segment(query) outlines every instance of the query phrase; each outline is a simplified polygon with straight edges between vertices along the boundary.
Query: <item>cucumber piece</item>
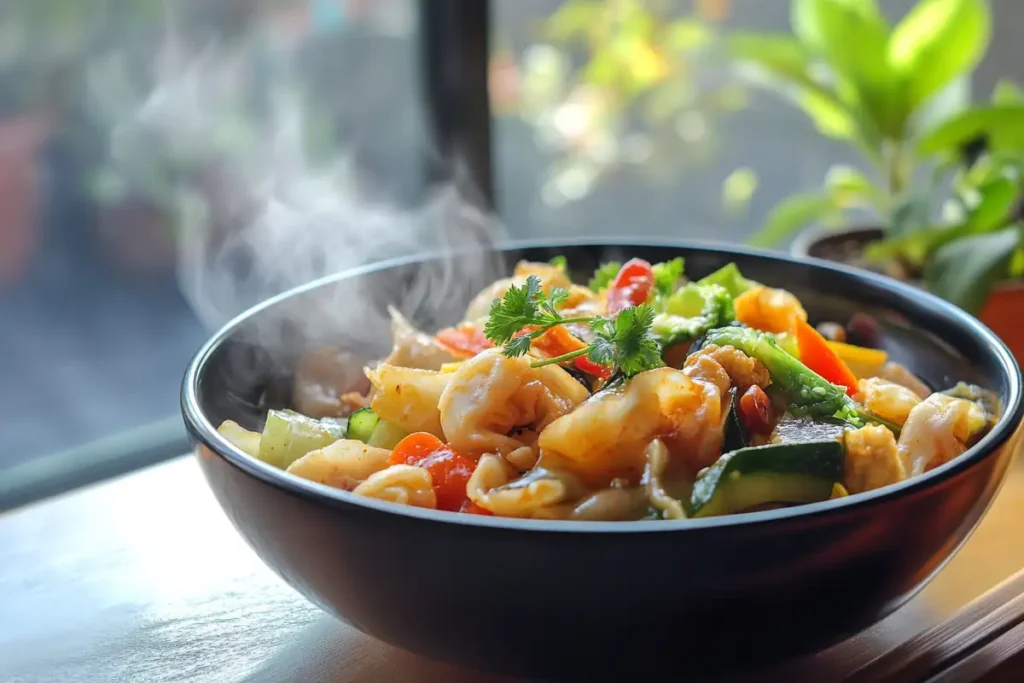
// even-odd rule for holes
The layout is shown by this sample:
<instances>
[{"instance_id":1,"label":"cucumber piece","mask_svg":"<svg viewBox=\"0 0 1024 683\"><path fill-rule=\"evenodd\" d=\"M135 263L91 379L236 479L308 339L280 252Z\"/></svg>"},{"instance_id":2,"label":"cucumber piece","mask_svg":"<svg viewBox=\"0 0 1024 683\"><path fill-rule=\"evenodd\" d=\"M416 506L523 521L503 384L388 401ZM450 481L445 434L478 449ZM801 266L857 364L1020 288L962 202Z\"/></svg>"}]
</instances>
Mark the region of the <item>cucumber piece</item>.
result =
<instances>
[{"instance_id":1,"label":"cucumber piece","mask_svg":"<svg viewBox=\"0 0 1024 683\"><path fill-rule=\"evenodd\" d=\"M348 426L348 434L347 438L368 443L371 436L379 421L379 416L370 408L363 408L356 411L349 417Z\"/></svg>"},{"instance_id":2,"label":"cucumber piece","mask_svg":"<svg viewBox=\"0 0 1024 683\"><path fill-rule=\"evenodd\" d=\"M290 410L271 410L268 414L261 438L257 458L283 469L309 452L322 448L346 437L345 428L336 423L323 422Z\"/></svg>"},{"instance_id":3,"label":"cucumber piece","mask_svg":"<svg viewBox=\"0 0 1024 683\"><path fill-rule=\"evenodd\" d=\"M740 449L724 455L695 482L690 501L690 517L704 517L736 513L758 506L773 503L802 504L826 500L831 497L834 484L842 480L844 460L844 448L839 440L785 444L774 444Z\"/></svg>"},{"instance_id":4,"label":"cucumber piece","mask_svg":"<svg viewBox=\"0 0 1024 683\"><path fill-rule=\"evenodd\" d=\"M226 420L218 427L217 431L229 441L244 452L254 457L258 457L261 440L261 433L250 431L242 427L235 422L230 420Z\"/></svg>"},{"instance_id":5,"label":"cucumber piece","mask_svg":"<svg viewBox=\"0 0 1024 683\"><path fill-rule=\"evenodd\" d=\"M391 450L409 433L395 423L384 420L379 420L366 444L370 446Z\"/></svg>"}]
</instances>

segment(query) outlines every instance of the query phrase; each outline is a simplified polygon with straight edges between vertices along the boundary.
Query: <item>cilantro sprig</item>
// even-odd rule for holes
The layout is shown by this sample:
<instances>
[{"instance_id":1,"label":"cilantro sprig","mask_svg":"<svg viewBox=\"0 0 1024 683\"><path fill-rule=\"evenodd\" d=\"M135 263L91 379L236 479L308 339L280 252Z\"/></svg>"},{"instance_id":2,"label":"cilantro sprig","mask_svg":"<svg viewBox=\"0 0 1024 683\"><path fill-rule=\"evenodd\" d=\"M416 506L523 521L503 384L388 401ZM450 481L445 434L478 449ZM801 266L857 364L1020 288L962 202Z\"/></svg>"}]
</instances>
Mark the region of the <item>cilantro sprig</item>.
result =
<instances>
[{"instance_id":1,"label":"cilantro sprig","mask_svg":"<svg viewBox=\"0 0 1024 683\"><path fill-rule=\"evenodd\" d=\"M568 292L561 288L554 288L546 295L541 289L541 281L535 276L530 276L523 285L511 287L501 299L494 299L484 330L485 336L497 345L504 345L503 354L509 357L524 356L530 349L533 341L555 326L569 324L587 324L594 333L594 340L583 348L552 358L536 360L531 363L534 367L562 363L584 356L594 363L611 367L628 377L662 365L660 345L650 331L655 315L654 310L647 304L625 309L613 318L598 316L563 317L557 308L568 299ZM534 328L524 333L527 328Z\"/></svg>"}]
</instances>

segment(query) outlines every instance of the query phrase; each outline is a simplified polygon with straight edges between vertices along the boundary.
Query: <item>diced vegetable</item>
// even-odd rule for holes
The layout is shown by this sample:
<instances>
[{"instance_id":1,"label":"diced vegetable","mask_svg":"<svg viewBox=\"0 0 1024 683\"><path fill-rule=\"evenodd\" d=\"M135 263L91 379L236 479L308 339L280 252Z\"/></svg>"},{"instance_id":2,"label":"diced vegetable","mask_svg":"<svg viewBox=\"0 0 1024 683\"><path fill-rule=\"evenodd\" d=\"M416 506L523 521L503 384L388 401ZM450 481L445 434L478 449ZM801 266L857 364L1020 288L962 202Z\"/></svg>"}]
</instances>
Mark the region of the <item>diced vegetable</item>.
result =
<instances>
[{"instance_id":1,"label":"diced vegetable","mask_svg":"<svg viewBox=\"0 0 1024 683\"><path fill-rule=\"evenodd\" d=\"M844 453L841 441L830 441L796 444L775 444L741 449L724 455L695 482L690 501L691 516L696 517L730 514L771 503L801 504L826 500L831 497L835 483L841 481L843 475Z\"/></svg>"},{"instance_id":2,"label":"diced vegetable","mask_svg":"<svg viewBox=\"0 0 1024 683\"><path fill-rule=\"evenodd\" d=\"M556 325L534 340L532 346L549 357L553 358L578 351L587 348L588 344L576 337L563 325ZM607 379L612 373L612 367L597 364L591 361L585 356L581 356L572 360L575 367L583 372L602 379Z\"/></svg>"},{"instance_id":3,"label":"diced vegetable","mask_svg":"<svg viewBox=\"0 0 1024 683\"><path fill-rule=\"evenodd\" d=\"M379 422L379 418L375 411L371 408L363 408L352 414L349 418L347 436L350 439L356 440L368 443L373 433Z\"/></svg>"},{"instance_id":4,"label":"diced vegetable","mask_svg":"<svg viewBox=\"0 0 1024 683\"><path fill-rule=\"evenodd\" d=\"M845 363L816 329L805 321L801 321L796 324L796 336L800 351L800 360L815 373L834 385L845 387L848 394L852 396L856 392L857 378Z\"/></svg>"},{"instance_id":5,"label":"diced vegetable","mask_svg":"<svg viewBox=\"0 0 1024 683\"><path fill-rule=\"evenodd\" d=\"M268 414L260 442L258 457L264 461L284 469L309 452L322 448L346 437L345 429L336 423L322 422L289 410L271 410Z\"/></svg>"},{"instance_id":6,"label":"diced vegetable","mask_svg":"<svg viewBox=\"0 0 1024 683\"><path fill-rule=\"evenodd\" d=\"M379 420L374 428L370 437L366 442L370 446L391 450L405 437L408 435L408 432L396 424L385 420Z\"/></svg>"},{"instance_id":7,"label":"diced vegetable","mask_svg":"<svg viewBox=\"0 0 1024 683\"><path fill-rule=\"evenodd\" d=\"M242 427L235 422L230 420L225 420L218 428L218 432L222 434L227 440L244 452L254 457L258 457L259 453L261 437L260 433L250 431Z\"/></svg>"},{"instance_id":8,"label":"diced vegetable","mask_svg":"<svg viewBox=\"0 0 1024 683\"><path fill-rule=\"evenodd\" d=\"M654 279L655 290L657 295L663 297L671 295L675 290L683 276L685 262L683 258L678 257L667 262L657 263L652 266L652 272Z\"/></svg>"},{"instance_id":9,"label":"diced vegetable","mask_svg":"<svg viewBox=\"0 0 1024 683\"><path fill-rule=\"evenodd\" d=\"M837 482L833 484L832 496L831 494L830 498L833 499L845 497L850 495L846 488L844 487L842 483Z\"/></svg>"},{"instance_id":10,"label":"diced vegetable","mask_svg":"<svg viewBox=\"0 0 1024 683\"><path fill-rule=\"evenodd\" d=\"M880 372L887 360L887 354L884 350L862 347L836 341L827 341L828 346L847 366L857 378L863 378L875 376Z\"/></svg>"},{"instance_id":11,"label":"diced vegetable","mask_svg":"<svg viewBox=\"0 0 1024 683\"><path fill-rule=\"evenodd\" d=\"M769 398L760 387L753 385L739 398L739 412L742 421L749 431L757 433L768 433L771 428L771 407Z\"/></svg>"},{"instance_id":12,"label":"diced vegetable","mask_svg":"<svg viewBox=\"0 0 1024 683\"><path fill-rule=\"evenodd\" d=\"M756 283L744 277L735 263L730 263L725 266L703 278L697 281L698 284L705 285L716 285L724 287L733 299L757 284Z\"/></svg>"},{"instance_id":13,"label":"diced vegetable","mask_svg":"<svg viewBox=\"0 0 1024 683\"><path fill-rule=\"evenodd\" d=\"M651 264L641 259L632 259L625 263L609 286L606 294L608 314L613 315L630 306L639 306L647 302L652 297L654 286L654 276Z\"/></svg>"},{"instance_id":14,"label":"diced vegetable","mask_svg":"<svg viewBox=\"0 0 1024 683\"><path fill-rule=\"evenodd\" d=\"M652 333L665 347L694 339L710 329L731 323L734 319L734 315L731 296L722 286L691 283L678 290L664 302L665 312L656 316L652 325Z\"/></svg>"}]
</instances>

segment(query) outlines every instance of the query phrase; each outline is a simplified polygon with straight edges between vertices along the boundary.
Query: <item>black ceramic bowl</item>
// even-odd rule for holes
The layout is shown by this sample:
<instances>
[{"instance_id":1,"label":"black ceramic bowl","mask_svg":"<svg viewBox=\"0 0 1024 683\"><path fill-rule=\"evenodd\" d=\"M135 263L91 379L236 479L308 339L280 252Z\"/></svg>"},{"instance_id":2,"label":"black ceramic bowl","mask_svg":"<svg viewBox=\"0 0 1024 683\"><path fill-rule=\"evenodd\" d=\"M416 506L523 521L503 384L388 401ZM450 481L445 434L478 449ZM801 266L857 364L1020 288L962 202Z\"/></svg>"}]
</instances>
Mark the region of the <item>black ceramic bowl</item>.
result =
<instances>
[{"instance_id":1,"label":"black ceramic bowl","mask_svg":"<svg viewBox=\"0 0 1024 683\"><path fill-rule=\"evenodd\" d=\"M286 404L296 352L307 345L362 339L354 354L364 361L388 350L386 329L338 329L321 313L362 302L373 308L367 319L382 320L385 304L415 287L422 260L387 263L322 280L269 301L229 324L199 352L184 378L182 407L203 471L224 510L250 545L283 579L323 609L363 631L406 650L480 669L528 675L718 671L799 654L834 642L881 619L909 599L947 561L977 525L997 492L1019 439L1015 434L1022 417L1021 374L1008 350L988 329L948 303L895 282L852 269L773 254L686 244L576 244L516 246L501 253L509 269L518 257L542 261L562 253L582 275L606 259L686 257L687 273L695 278L734 260L747 277L795 292L814 320L845 320L856 311L878 318L885 350L937 389L968 380L998 393L1006 410L993 431L967 453L925 475L882 490L807 506L698 520L603 523L512 520L436 512L363 499L288 475L236 450L214 430L227 418L257 429L265 408ZM452 323L468 301L446 296L449 317L428 324Z\"/></svg>"}]
</instances>

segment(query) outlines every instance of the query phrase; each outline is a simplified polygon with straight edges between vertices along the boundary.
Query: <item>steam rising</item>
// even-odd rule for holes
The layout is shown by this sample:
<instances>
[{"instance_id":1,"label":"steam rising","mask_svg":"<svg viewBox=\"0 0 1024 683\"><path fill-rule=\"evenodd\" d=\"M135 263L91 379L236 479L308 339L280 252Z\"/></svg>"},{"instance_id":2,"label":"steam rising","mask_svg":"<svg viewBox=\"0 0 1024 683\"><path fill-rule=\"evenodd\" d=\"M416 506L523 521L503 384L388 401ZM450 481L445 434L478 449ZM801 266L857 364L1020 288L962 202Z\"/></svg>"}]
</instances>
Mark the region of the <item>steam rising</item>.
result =
<instances>
[{"instance_id":1,"label":"steam rising","mask_svg":"<svg viewBox=\"0 0 1024 683\"><path fill-rule=\"evenodd\" d=\"M436 191L416 210L401 210L372 193L351 157L342 153L325 163L311 164L305 149L302 108L291 84L283 83L271 94L269 112L258 120L249 116L245 126L223 125L234 120L249 86L239 59L229 51L215 46L183 60L184 50L172 40L161 59L157 86L140 102L119 113L111 137L111 158L126 168L149 168L168 156L178 163L172 187L179 229L179 278L181 289L202 321L213 329L261 300L316 279L386 258L430 251L444 251L448 256L423 266L405 270L400 278L379 278L310 302L295 322L307 332L345 329L357 340L387 334L386 304L392 304L415 320L453 319L473 294L499 275L503 265L489 249L502 232L497 222L467 201L457 181ZM421 164L422 150L409 150L409 164Z\"/></svg>"}]
</instances>

